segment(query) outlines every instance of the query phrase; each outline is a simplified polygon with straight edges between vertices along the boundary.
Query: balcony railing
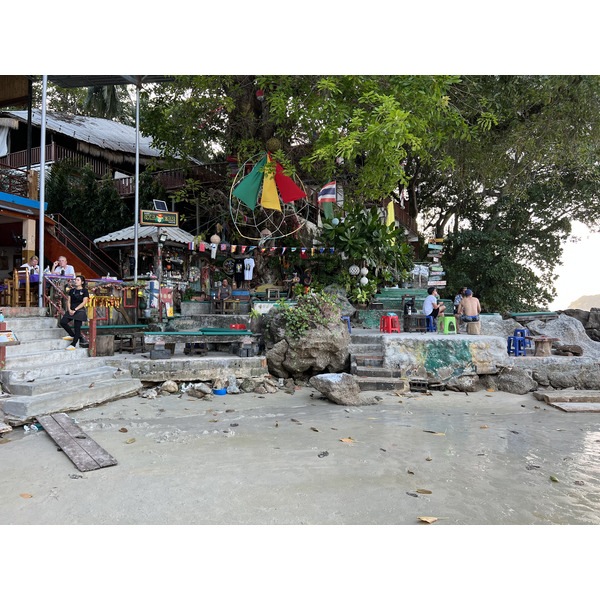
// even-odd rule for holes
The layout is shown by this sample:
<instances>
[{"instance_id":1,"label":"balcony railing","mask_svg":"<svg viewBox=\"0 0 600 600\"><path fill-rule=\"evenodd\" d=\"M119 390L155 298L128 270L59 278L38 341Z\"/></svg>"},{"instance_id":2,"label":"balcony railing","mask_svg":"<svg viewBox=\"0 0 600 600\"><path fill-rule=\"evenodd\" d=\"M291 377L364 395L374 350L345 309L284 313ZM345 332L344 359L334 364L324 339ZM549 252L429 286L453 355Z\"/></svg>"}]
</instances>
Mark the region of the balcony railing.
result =
<instances>
[{"instance_id":1,"label":"balcony railing","mask_svg":"<svg viewBox=\"0 0 600 600\"><path fill-rule=\"evenodd\" d=\"M64 160L70 160L77 166L84 167L87 163L91 166L97 176L102 177L110 170L110 166L106 162L74 150L69 149L52 142L46 146L45 161L49 163ZM28 163L27 158L27 149L9 154L0 158L1 162L13 168L20 168L27 167ZM40 164L41 158L41 147L31 148L31 165L35 165Z\"/></svg>"},{"instance_id":2,"label":"balcony railing","mask_svg":"<svg viewBox=\"0 0 600 600\"><path fill-rule=\"evenodd\" d=\"M27 174L24 170L13 168L8 165L0 163L0 191L10 194L23 197L28 197L28 189Z\"/></svg>"}]
</instances>

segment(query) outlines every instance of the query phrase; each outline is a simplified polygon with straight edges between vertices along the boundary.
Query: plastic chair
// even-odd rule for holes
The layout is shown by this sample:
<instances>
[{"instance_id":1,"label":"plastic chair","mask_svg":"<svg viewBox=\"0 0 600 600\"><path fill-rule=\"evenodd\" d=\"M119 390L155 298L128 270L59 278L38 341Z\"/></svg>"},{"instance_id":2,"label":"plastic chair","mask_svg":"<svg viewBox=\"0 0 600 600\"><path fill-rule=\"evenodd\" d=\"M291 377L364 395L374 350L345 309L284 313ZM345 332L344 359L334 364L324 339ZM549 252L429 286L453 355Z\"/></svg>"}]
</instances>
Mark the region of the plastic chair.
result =
<instances>
[{"instance_id":1,"label":"plastic chair","mask_svg":"<svg viewBox=\"0 0 600 600\"><path fill-rule=\"evenodd\" d=\"M507 342L507 354L509 355L513 354L516 356L525 356L525 349L524 342L526 341L523 337L519 336L509 336Z\"/></svg>"},{"instance_id":2,"label":"plastic chair","mask_svg":"<svg viewBox=\"0 0 600 600\"><path fill-rule=\"evenodd\" d=\"M426 317L426 332L433 332L437 331L435 320L433 316L429 315L427 316Z\"/></svg>"},{"instance_id":3,"label":"plastic chair","mask_svg":"<svg viewBox=\"0 0 600 600\"><path fill-rule=\"evenodd\" d=\"M380 322L380 332L389 333L395 332L400 333L400 329L398 316L382 315Z\"/></svg>"},{"instance_id":4,"label":"plastic chair","mask_svg":"<svg viewBox=\"0 0 600 600\"><path fill-rule=\"evenodd\" d=\"M350 318L349 316L342 316L341 319L342 320L347 322L349 333L351 333L351 329Z\"/></svg>"},{"instance_id":5,"label":"plastic chair","mask_svg":"<svg viewBox=\"0 0 600 600\"><path fill-rule=\"evenodd\" d=\"M457 334L456 321L455 316L438 316L439 326L439 332L446 335L451 334Z\"/></svg>"},{"instance_id":6,"label":"plastic chair","mask_svg":"<svg viewBox=\"0 0 600 600\"><path fill-rule=\"evenodd\" d=\"M531 335L528 329L524 328L525 329L515 329L514 334L515 337L522 337L524 338ZM531 340L527 339L524 339L524 344L525 348L531 348Z\"/></svg>"}]
</instances>

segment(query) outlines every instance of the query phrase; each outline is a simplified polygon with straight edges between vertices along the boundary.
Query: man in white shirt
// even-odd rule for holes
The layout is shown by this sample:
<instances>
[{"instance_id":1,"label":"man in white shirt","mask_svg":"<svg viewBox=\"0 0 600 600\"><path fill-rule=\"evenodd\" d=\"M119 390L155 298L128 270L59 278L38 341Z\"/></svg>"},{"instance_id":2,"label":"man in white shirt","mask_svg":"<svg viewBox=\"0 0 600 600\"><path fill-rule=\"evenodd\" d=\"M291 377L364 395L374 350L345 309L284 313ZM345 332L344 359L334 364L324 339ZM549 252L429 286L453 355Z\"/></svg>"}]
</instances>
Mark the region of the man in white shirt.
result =
<instances>
[{"instance_id":1,"label":"man in white shirt","mask_svg":"<svg viewBox=\"0 0 600 600\"><path fill-rule=\"evenodd\" d=\"M19 269L27 269L30 275L35 274L39 274L39 270L38 257L34 255L29 260L29 261L21 265Z\"/></svg>"},{"instance_id":2,"label":"man in white shirt","mask_svg":"<svg viewBox=\"0 0 600 600\"><path fill-rule=\"evenodd\" d=\"M75 277L75 272L72 266L67 264L67 260L65 256L59 256L58 260L53 263L53 268L51 272L52 275L57 275Z\"/></svg>"},{"instance_id":3,"label":"man in white shirt","mask_svg":"<svg viewBox=\"0 0 600 600\"><path fill-rule=\"evenodd\" d=\"M424 301L423 306L423 314L426 316L432 316L434 319L439 316L443 316L445 309L445 305L438 301L439 295L435 287L431 287L427 289L428 295Z\"/></svg>"}]
</instances>

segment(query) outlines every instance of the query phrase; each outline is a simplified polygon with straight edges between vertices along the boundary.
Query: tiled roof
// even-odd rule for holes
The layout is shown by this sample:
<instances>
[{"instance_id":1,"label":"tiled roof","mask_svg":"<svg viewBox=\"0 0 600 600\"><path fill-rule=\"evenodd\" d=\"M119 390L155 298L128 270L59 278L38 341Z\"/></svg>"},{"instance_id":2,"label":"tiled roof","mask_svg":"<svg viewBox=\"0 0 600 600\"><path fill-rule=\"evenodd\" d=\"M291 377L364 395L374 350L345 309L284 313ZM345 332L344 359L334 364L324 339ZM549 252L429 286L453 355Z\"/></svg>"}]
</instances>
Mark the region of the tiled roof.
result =
<instances>
[{"instance_id":1,"label":"tiled roof","mask_svg":"<svg viewBox=\"0 0 600 600\"><path fill-rule=\"evenodd\" d=\"M134 241L134 225L121 230L110 233L94 240L95 244L107 242L124 241ZM171 241L186 244L193 241L194 237L189 233L177 227L161 227L161 233L167 234L167 241ZM138 240L147 239L151 239L157 243L157 227L153 226L138 226Z\"/></svg>"}]
</instances>

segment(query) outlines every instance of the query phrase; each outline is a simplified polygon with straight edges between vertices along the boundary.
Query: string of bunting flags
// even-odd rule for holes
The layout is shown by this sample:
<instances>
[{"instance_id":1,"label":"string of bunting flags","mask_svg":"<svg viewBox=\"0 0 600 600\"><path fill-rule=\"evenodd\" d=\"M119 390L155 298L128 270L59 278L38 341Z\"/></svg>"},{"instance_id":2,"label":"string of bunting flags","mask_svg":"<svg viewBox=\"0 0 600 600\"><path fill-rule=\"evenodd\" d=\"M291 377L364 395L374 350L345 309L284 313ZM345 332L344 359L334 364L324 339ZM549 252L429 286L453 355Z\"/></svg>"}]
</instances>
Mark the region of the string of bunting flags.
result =
<instances>
[{"instance_id":1,"label":"string of bunting flags","mask_svg":"<svg viewBox=\"0 0 600 600\"><path fill-rule=\"evenodd\" d=\"M293 253L299 251L303 259L316 254L322 254L326 252L333 254L336 248L322 247L313 248L299 247L277 247L261 248L257 246L221 244L214 244L194 241L188 243L188 250L201 252L210 251L215 245L222 253L240 254L249 253L255 251L260 252L261 254L282 255L287 251Z\"/></svg>"}]
</instances>

